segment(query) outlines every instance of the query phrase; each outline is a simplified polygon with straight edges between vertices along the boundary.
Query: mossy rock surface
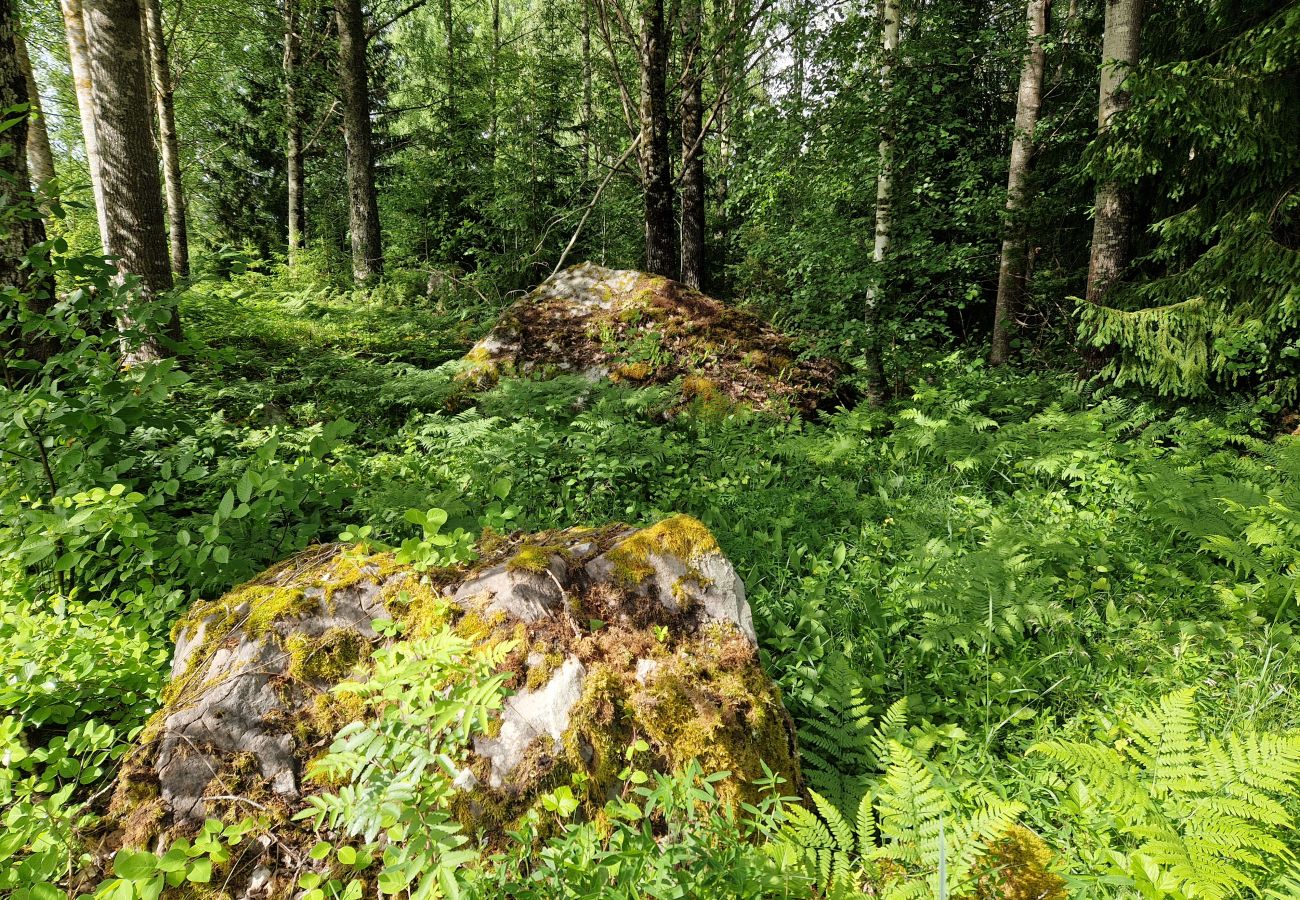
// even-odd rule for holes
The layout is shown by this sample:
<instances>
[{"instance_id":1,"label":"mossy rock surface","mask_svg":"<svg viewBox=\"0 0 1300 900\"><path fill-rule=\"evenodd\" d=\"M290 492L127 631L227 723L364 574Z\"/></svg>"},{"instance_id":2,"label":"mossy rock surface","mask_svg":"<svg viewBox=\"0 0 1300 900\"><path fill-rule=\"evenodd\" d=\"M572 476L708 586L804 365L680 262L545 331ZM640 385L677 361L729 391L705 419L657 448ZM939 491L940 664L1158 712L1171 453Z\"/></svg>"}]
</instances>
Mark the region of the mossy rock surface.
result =
<instances>
[{"instance_id":1,"label":"mossy rock surface","mask_svg":"<svg viewBox=\"0 0 1300 900\"><path fill-rule=\"evenodd\" d=\"M296 555L218 600L197 603L177 628L173 676L162 705L125 761L111 805L106 846L156 846L160 838L194 831L205 817L238 819L258 810L283 823L277 838L292 840L292 817L315 787L304 779L309 761L325 751L338 728L363 714L328 689L346 678L365 678L369 656L385 641L371 626L377 618L403 622L407 637L420 637L448 625L477 643L519 642L503 664L510 690L498 722L476 741L456 807L462 822L489 843L536 802L539 795L584 772L588 810L597 811L617 785L625 750L639 737L651 745L637 765L669 771L697 757L707 769L734 773L720 788L734 801L752 798L764 763L800 786L794 731L775 685L762 670L743 585L705 526L688 516L674 516L647 528L578 529L494 539L475 565L421 573L362 547L320 546Z\"/></svg>"},{"instance_id":2,"label":"mossy rock surface","mask_svg":"<svg viewBox=\"0 0 1300 900\"><path fill-rule=\"evenodd\" d=\"M828 360L802 359L787 338L763 320L669 279L629 270L612 270L587 262L559 272L507 310L493 330L469 351L461 378L467 385L485 389L506 375L542 377L565 373L635 385L678 383L681 397L678 407L693 405L724 412L737 407L773 412L808 411L829 403L839 371Z\"/></svg>"}]
</instances>

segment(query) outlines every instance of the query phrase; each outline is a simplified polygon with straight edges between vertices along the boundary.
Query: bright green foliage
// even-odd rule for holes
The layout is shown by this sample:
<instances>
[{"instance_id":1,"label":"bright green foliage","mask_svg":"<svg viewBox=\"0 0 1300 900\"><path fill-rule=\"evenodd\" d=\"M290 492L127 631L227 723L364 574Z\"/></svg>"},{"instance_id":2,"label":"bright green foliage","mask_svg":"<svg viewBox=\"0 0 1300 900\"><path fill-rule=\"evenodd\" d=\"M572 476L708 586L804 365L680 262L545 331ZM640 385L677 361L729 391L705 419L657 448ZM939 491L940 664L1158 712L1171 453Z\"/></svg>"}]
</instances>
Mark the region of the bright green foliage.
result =
<instances>
[{"instance_id":1,"label":"bright green foliage","mask_svg":"<svg viewBox=\"0 0 1300 900\"><path fill-rule=\"evenodd\" d=\"M1300 55L1300 4L1265 2L1224 3L1183 0L1157 9L1147 29L1157 36L1146 50L1157 61L1132 77L1133 108L1094 161L1094 170L1113 172L1130 184L1157 179L1156 196L1146 201L1155 209L1140 262L1159 275L1141 279L1113 304L1080 307L1082 332L1094 345L1115 348L1103 374L1119 385L1138 384L1169 395L1194 397L1239 384L1257 385L1285 403L1300 396L1300 199L1294 185L1300 167L1293 149L1300 138L1300 103L1293 81Z\"/></svg>"},{"instance_id":2,"label":"bright green foliage","mask_svg":"<svg viewBox=\"0 0 1300 900\"><path fill-rule=\"evenodd\" d=\"M873 883L883 890L882 896L895 899L970 895L974 890L978 864L993 838L1003 833L1026 808L1020 802L1006 800L975 784L961 785L910 746L888 736L902 727L906 711L896 704L877 729L872 742L879 757L882 775L868 778L866 790L852 819L815 791L810 793L816 812L796 807L782 839L816 872L820 884L834 896L849 896Z\"/></svg>"},{"instance_id":3,"label":"bright green foliage","mask_svg":"<svg viewBox=\"0 0 1300 900\"><path fill-rule=\"evenodd\" d=\"M812 882L783 865L785 853L771 842L795 808L793 798L781 795L781 779L771 775L758 785L764 792L759 804L736 810L721 801L714 786L726 773L705 774L693 761L675 776L627 769L623 794L606 805L602 824L574 821L564 809L555 810L557 822L549 822L535 809L511 834L511 849L493 859L495 869L477 885L471 896L520 900L639 900L643 898L722 897L746 900L811 897ZM535 841L558 824L559 830L537 851Z\"/></svg>"},{"instance_id":4,"label":"bright green foliage","mask_svg":"<svg viewBox=\"0 0 1300 900\"><path fill-rule=\"evenodd\" d=\"M1285 836L1294 826L1289 806L1300 780L1300 732L1262 734L1250 729L1220 734L1204 733L1192 687L1163 697L1158 704L1138 709L1112 730L1116 740L1111 745L1062 740L1043 741L1030 749L1061 763L1076 773L1093 797L1095 815L1108 818L1107 826L1125 837L1123 843L1100 854L1093 864L1109 867L1127 878L1141 897L1215 900L1259 892L1260 880L1275 873L1292 855Z\"/></svg>"},{"instance_id":5,"label":"bright green foliage","mask_svg":"<svg viewBox=\"0 0 1300 900\"><path fill-rule=\"evenodd\" d=\"M239 846L251 832L265 832L268 822L245 819L230 825L210 818L192 839L179 838L161 855L145 850L123 849L114 854L112 864L113 878L103 881L92 895L94 900L156 900L164 891L188 885L208 885L214 880L214 867L229 863L234 855L241 853Z\"/></svg>"},{"instance_id":6,"label":"bright green foliage","mask_svg":"<svg viewBox=\"0 0 1300 900\"><path fill-rule=\"evenodd\" d=\"M429 638L383 648L372 656L373 670L366 681L344 681L333 689L336 694L355 696L372 715L342 728L326 755L314 762L307 776L326 784L342 784L337 793L312 794L296 818L309 820L318 830L335 831L370 844L384 834L383 864L377 875L379 888L387 894L410 890L414 896L457 895L456 870L478 856L448 808L471 736L487 730L489 713L500 709L506 675L493 673L513 648L509 641L475 652L470 642L446 628Z\"/></svg>"}]
</instances>

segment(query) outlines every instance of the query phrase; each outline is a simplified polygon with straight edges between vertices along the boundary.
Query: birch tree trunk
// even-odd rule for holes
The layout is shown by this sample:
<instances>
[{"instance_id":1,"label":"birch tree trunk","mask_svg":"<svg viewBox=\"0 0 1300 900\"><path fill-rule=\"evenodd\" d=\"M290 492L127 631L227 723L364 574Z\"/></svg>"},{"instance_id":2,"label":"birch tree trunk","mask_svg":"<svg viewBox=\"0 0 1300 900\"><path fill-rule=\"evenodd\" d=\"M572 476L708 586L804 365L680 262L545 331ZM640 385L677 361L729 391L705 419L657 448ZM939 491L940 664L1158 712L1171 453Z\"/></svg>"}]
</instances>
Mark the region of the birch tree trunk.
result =
<instances>
[{"instance_id":1,"label":"birch tree trunk","mask_svg":"<svg viewBox=\"0 0 1300 900\"><path fill-rule=\"evenodd\" d=\"M166 202L171 265L174 274L186 277L189 273L187 218L180 164L179 146L175 122L174 95L162 22L161 0L143 0L153 93L159 132L159 138Z\"/></svg>"},{"instance_id":2,"label":"birch tree trunk","mask_svg":"<svg viewBox=\"0 0 1300 900\"><path fill-rule=\"evenodd\" d=\"M681 281L690 288L701 289L704 266L706 217L705 200L704 115L703 90L704 66L701 34L703 23L702 0L684 0L681 15L683 74L681 109L682 177L681 194Z\"/></svg>"},{"instance_id":3,"label":"birch tree trunk","mask_svg":"<svg viewBox=\"0 0 1300 900\"><path fill-rule=\"evenodd\" d=\"M20 29L14 29L14 38L16 59L25 83L26 99L30 112L26 122L26 154L32 186L41 191L55 176L54 160L46 120L44 115L38 86L36 82L27 49L25 37Z\"/></svg>"},{"instance_id":4,"label":"birch tree trunk","mask_svg":"<svg viewBox=\"0 0 1300 900\"><path fill-rule=\"evenodd\" d=\"M373 149L366 54L366 34L360 0L334 0L339 37L340 73L342 92L351 244L354 278L358 282L365 282L383 274L383 264L373 162Z\"/></svg>"},{"instance_id":5,"label":"birch tree trunk","mask_svg":"<svg viewBox=\"0 0 1300 900\"><path fill-rule=\"evenodd\" d=\"M87 166L102 246L108 252L108 229L102 180L102 162L95 126L95 110L84 12L82 0L61 0L61 7L81 125Z\"/></svg>"},{"instance_id":6,"label":"birch tree trunk","mask_svg":"<svg viewBox=\"0 0 1300 900\"><path fill-rule=\"evenodd\" d=\"M872 261L875 274L866 296L866 317L869 331L866 358L873 402L879 402L885 391L883 367L883 337L881 333L880 299L883 293L881 286L881 270L890 246L892 225L893 185L893 142L888 123L881 126L878 150L878 169ZM880 70L882 95L885 100L884 120L888 122L888 108L893 79L893 67L898 46L900 17L899 0L881 0L880 7L882 37Z\"/></svg>"},{"instance_id":7,"label":"birch tree trunk","mask_svg":"<svg viewBox=\"0 0 1300 900\"><path fill-rule=\"evenodd\" d=\"M287 194L287 258L290 266L295 265L305 239L305 191L304 154L301 112L298 105L298 74L301 63L301 40L298 28L298 0L283 0L284 38L282 69L284 79L285 107Z\"/></svg>"},{"instance_id":8,"label":"birch tree trunk","mask_svg":"<svg viewBox=\"0 0 1300 900\"><path fill-rule=\"evenodd\" d=\"M139 276L145 302L153 295L171 290L173 282L169 261L157 156L153 140L146 60L142 43L141 10L137 0L89 0L85 6L95 129L99 147L106 227L105 244L121 275ZM147 336L139 348L126 347L129 361L156 359L163 353L153 336ZM179 339L179 323L174 316L166 329L170 338ZM135 325L124 318L121 323L125 331Z\"/></svg>"},{"instance_id":9,"label":"birch tree trunk","mask_svg":"<svg viewBox=\"0 0 1300 900\"><path fill-rule=\"evenodd\" d=\"M667 89L668 34L665 30L664 0L642 0L640 46L640 100L639 107L640 161L643 187L646 248L646 271L674 279L680 276L675 217L675 188L669 152Z\"/></svg>"},{"instance_id":10,"label":"birch tree trunk","mask_svg":"<svg viewBox=\"0 0 1300 900\"><path fill-rule=\"evenodd\" d=\"M1095 218L1086 294L1087 302L1102 303L1121 277L1129 261L1132 202L1128 189L1114 178L1105 178L1098 184L1095 203ZM1115 116L1129 107L1131 98L1122 83L1140 59L1140 34L1143 0L1105 0L1105 16L1098 112L1098 137L1106 135Z\"/></svg>"},{"instance_id":11,"label":"birch tree trunk","mask_svg":"<svg viewBox=\"0 0 1300 900\"><path fill-rule=\"evenodd\" d=\"M1025 187L1032 161L1034 132L1040 111L1045 63L1043 40L1046 34L1051 0L1027 0L1027 46L1019 83L1013 141L1010 155L1006 205L1007 223L1000 259L998 289L994 318L990 362L994 366L1004 365L1009 360L1011 332L1027 286L1028 259L1022 215L1025 204Z\"/></svg>"}]
</instances>

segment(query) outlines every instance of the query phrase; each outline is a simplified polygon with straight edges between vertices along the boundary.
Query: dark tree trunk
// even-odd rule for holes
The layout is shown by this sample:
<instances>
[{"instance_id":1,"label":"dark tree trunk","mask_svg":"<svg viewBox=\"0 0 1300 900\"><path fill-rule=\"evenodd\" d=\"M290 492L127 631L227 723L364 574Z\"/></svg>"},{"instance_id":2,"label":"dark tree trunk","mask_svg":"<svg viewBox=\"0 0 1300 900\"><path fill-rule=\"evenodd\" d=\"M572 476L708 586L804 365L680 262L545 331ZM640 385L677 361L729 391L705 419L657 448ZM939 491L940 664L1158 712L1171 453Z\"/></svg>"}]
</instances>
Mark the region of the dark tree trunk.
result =
<instances>
[{"instance_id":1,"label":"dark tree trunk","mask_svg":"<svg viewBox=\"0 0 1300 900\"><path fill-rule=\"evenodd\" d=\"M1027 287L1028 256L1022 219L1025 202L1025 188L1032 161L1033 137L1041 105L1045 58L1043 42L1046 33L1051 0L1027 0L1027 48L1019 83L1013 141L1010 157L1006 203L1007 229L1002 248L990 358L990 365L1004 365L1010 357L1010 342L1015 320Z\"/></svg>"},{"instance_id":2,"label":"dark tree trunk","mask_svg":"<svg viewBox=\"0 0 1300 900\"><path fill-rule=\"evenodd\" d=\"M283 0L284 42L282 65L285 88L286 165L287 177L287 256L290 267L295 264L305 241L305 189L304 154L301 112L298 105L298 75L301 64L301 40L298 29L298 0Z\"/></svg>"},{"instance_id":3,"label":"dark tree trunk","mask_svg":"<svg viewBox=\"0 0 1300 900\"><path fill-rule=\"evenodd\" d=\"M142 43L141 11L137 0L89 0L85 6L95 127L102 164L102 181L106 226L105 245L122 275L138 275L146 300L173 287L164 219L158 159L153 139L146 60ZM147 338L141 347L131 351L135 360L157 358L162 352L157 342ZM179 339L179 322L174 318L167 330L173 339Z\"/></svg>"},{"instance_id":4,"label":"dark tree trunk","mask_svg":"<svg viewBox=\"0 0 1300 900\"><path fill-rule=\"evenodd\" d=\"M675 187L669 150L667 94L668 34L665 30L664 0L642 0L640 47L640 103L639 107L640 161L644 198L646 253L646 271L676 279L680 274L675 216Z\"/></svg>"},{"instance_id":5,"label":"dark tree trunk","mask_svg":"<svg viewBox=\"0 0 1300 900\"><path fill-rule=\"evenodd\" d=\"M1099 182L1095 203L1095 218L1086 296L1089 303L1102 303L1121 278L1128 264L1132 211L1132 198L1126 186L1111 177ZM1104 137L1115 117L1130 106L1130 94L1122 88L1124 80L1139 61L1142 0L1105 0L1105 18L1099 98L1098 135Z\"/></svg>"},{"instance_id":6,"label":"dark tree trunk","mask_svg":"<svg viewBox=\"0 0 1300 900\"><path fill-rule=\"evenodd\" d=\"M581 34L583 155L583 179L591 179L592 144L593 104L591 43L591 4L594 0L583 0L583 12Z\"/></svg>"},{"instance_id":7,"label":"dark tree trunk","mask_svg":"<svg viewBox=\"0 0 1300 900\"><path fill-rule=\"evenodd\" d=\"M26 293L30 285L32 273L25 260L28 250L44 239L43 223L32 203L30 176L27 161L29 118L23 115L14 125L0 131L0 289L13 288ZM0 6L0 111L29 104L28 83L20 57L22 37L17 16L16 4L4 1ZM6 113L4 119L14 114Z\"/></svg>"},{"instance_id":8,"label":"dark tree trunk","mask_svg":"<svg viewBox=\"0 0 1300 900\"><path fill-rule=\"evenodd\" d=\"M702 0L686 0L682 8L681 25L683 44L683 87L681 123L682 160L681 193L681 281L689 287L700 289L703 283L706 231L703 77L704 71L702 36Z\"/></svg>"},{"instance_id":9,"label":"dark tree trunk","mask_svg":"<svg viewBox=\"0 0 1300 900\"><path fill-rule=\"evenodd\" d=\"M383 263L375 182L366 51L366 34L360 0L334 0L339 35L340 77L342 88L350 231L354 278L358 282L365 282L383 274Z\"/></svg>"},{"instance_id":10,"label":"dark tree trunk","mask_svg":"<svg viewBox=\"0 0 1300 900\"><path fill-rule=\"evenodd\" d=\"M153 97L157 114L167 210L171 265L173 273L182 277L189 275L189 263L187 218L180 164L180 153L175 121L173 88L163 27L160 0L144 0L144 7L150 66L153 82Z\"/></svg>"}]
</instances>

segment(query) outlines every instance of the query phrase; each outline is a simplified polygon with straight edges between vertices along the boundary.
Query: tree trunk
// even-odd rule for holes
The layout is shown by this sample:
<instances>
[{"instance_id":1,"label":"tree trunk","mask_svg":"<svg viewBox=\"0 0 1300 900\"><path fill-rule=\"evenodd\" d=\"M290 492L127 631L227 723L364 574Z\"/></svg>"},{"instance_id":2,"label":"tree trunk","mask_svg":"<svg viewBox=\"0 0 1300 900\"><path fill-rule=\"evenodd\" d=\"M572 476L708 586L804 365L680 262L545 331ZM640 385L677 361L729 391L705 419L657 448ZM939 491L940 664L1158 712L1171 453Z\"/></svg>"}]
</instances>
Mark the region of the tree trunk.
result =
<instances>
[{"instance_id":1,"label":"tree trunk","mask_svg":"<svg viewBox=\"0 0 1300 900\"><path fill-rule=\"evenodd\" d=\"M298 30L298 0L283 0L284 42L282 65L284 79L285 103L287 192L287 256L290 267L295 264L305 241L305 188L304 155L301 113L298 107L298 74L301 63L301 42Z\"/></svg>"},{"instance_id":2,"label":"tree trunk","mask_svg":"<svg viewBox=\"0 0 1300 900\"><path fill-rule=\"evenodd\" d=\"M383 274L383 264L373 162L373 150L366 55L366 35L360 0L334 0L339 38L340 63L349 204L349 216L354 278L357 282L365 282Z\"/></svg>"},{"instance_id":3,"label":"tree trunk","mask_svg":"<svg viewBox=\"0 0 1300 900\"><path fill-rule=\"evenodd\" d=\"M21 116L16 123L0 131L0 211L4 212L0 224L0 290L15 289L22 294L31 295L33 272L25 263L30 249L45 238L42 220L31 202L27 156L29 116ZM29 104L28 81L21 57L25 56L16 3L4 2L0 4L0 111Z\"/></svg>"},{"instance_id":4,"label":"tree trunk","mask_svg":"<svg viewBox=\"0 0 1300 900\"><path fill-rule=\"evenodd\" d=\"M875 270L874 283L867 289L866 306L869 345L866 349L867 374L873 402L882 400L886 388L883 369L883 341L880 302L884 292L880 285L882 267L887 255L891 239L893 188L893 143L888 124L883 124L881 130L878 151L878 170L873 253L872 258ZM885 113L883 117L886 122L893 77L892 71L898 46L900 13L898 0L882 0L880 7L882 35L880 74Z\"/></svg>"},{"instance_id":5,"label":"tree trunk","mask_svg":"<svg viewBox=\"0 0 1300 900\"><path fill-rule=\"evenodd\" d=\"M1040 111L1045 63L1043 40L1046 34L1051 0L1027 0L1027 46L1019 83L1013 141L1010 155L1006 206L1007 230L1002 247L990 358L990 365L1004 365L1009 360L1011 332L1027 286L1028 259L1022 215L1025 204L1025 187L1032 160L1034 132Z\"/></svg>"},{"instance_id":6,"label":"tree trunk","mask_svg":"<svg viewBox=\"0 0 1300 900\"><path fill-rule=\"evenodd\" d=\"M591 177L593 102L591 40L591 4L594 0L583 0L583 11L581 31L582 97L583 163L583 178L588 181Z\"/></svg>"},{"instance_id":7,"label":"tree trunk","mask_svg":"<svg viewBox=\"0 0 1300 900\"><path fill-rule=\"evenodd\" d=\"M454 13L452 0L443 0L441 5L446 44L447 68L447 121L449 125L455 121L457 106L456 85L457 77L455 36L454 31Z\"/></svg>"},{"instance_id":8,"label":"tree trunk","mask_svg":"<svg viewBox=\"0 0 1300 900\"><path fill-rule=\"evenodd\" d=\"M171 265L174 274L186 277L189 273L189 259L186 209L180 165L180 152L175 122L174 97L166 45L162 24L161 0L144 0L144 7L150 66L153 83L153 98L157 114L166 202Z\"/></svg>"},{"instance_id":9,"label":"tree trunk","mask_svg":"<svg viewBox=\"0 0 1300 900\"><path fill-rule=\"evenodd\" d=\"M164 221L158 160L152 136L146 60L142 43L140 8L137 0L89 0L85 7L95 128L101 157L106 229L105 243L122 276L139 276L144 300L173 288ZM138 348L127 348L132 361L158 358L162 350L151 336ZM179 323L174 317L167 330L172 339L179 339Z\"/></svg>"},{"instance_id":10,"label":"tree trunk","mask_svg":"<svg viewBox=\"0 0 1300 900\"><path fill-rule=\"evenodd\" d=\"M81 0L61 0L61 7L81 125L86 159L102 246L108 253L108 227L103 185L103 166L95 124L95 112L89 52L86 34L85 14Z\"/></svg>"},{"instance_id":11,"label":"tree trunk","mask_svg":"<svg viewBox=\"0 0 1300 900\"><path fill-rule=\"evenodd\" d=\"M1086 294L1087 302L1101 304L1121 277L1128 263L1132 209L1132 200L1127 188L1114 178L1105 178L1098 185L1095 203L1095 218ZM1098 132L1099 138L1106 134L1115 116L1130 107L1130 96L1123 88L1123 81L1139 61L1142 0L1105 0L1105 17L1099 97Z\"/></svg>"},{"instance_id":12,"label":"tree trunk","mask_svg":"<svg viewBox=\"0 0 1300 900\"><path fill-rule=\"evenodd\" d=\"M689 287L700 289L703 281L706 218L705 199L704 115L703 92L702 0L686 0L682 8L681 21L683 70L681 121L682 166L681 209L681 281Z\"/></svg>"},{"instance_id":13,"label":"tree trunk","mask_svg":"<svg viewBox=\"0 0 1300 900\"><path fill-rule=\"evenodd\" d=\"M675 189L669 152L667 85L668 36L666 32L663 0L642 0L640 47L640 102L639 106L640 162L643 187L646 249L646 271L674 279L680 275L675 217Z\"/></svg>"},{"instance_id":14,"label":"tree trunk","mask_svg":"<svg viewBox=\"0 0 1300 900\"><path fill-rule=\"evenodd\" d=\"M30 178L35 189L42 190L56 176L54 161L46 120L42 108L39 88L35 80L23 33L15 28L14 37L17 61L24 79L26 91L26 101L30 110L26 123L26 152Z\"/></svg>"}]
</instances>

